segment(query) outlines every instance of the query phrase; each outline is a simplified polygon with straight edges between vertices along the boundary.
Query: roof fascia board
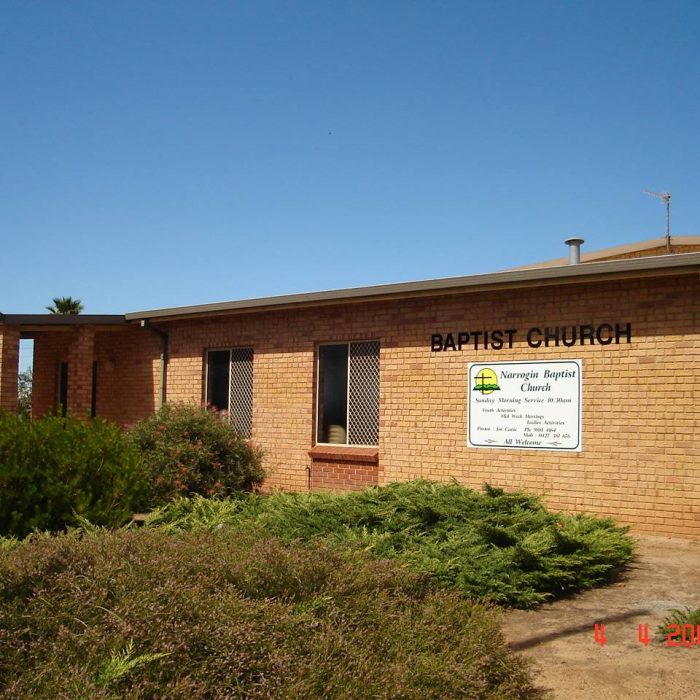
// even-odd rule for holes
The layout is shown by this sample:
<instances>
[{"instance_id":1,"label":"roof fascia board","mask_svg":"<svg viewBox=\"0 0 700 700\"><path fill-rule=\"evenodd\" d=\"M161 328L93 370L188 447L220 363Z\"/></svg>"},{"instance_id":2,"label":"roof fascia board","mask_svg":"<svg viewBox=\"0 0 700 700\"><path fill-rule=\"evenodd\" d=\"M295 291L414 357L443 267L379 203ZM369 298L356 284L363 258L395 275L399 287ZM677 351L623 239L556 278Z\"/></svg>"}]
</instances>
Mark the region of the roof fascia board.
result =
<instances>
[{"instance_id":1,"label":"roof fascia board","mask_svg":"<svg viewBox=\"0 0 700 700\"><path fill-rule=\"evenodd\" d=\"M668 256L652 256L555 267L521 269L477 275L447 278L317 292L151 310L125 314L127 320L190 318L194 316L306 306L316 306L342 303L419 296L428 293L434 295L508 287L513 288L542 284L560 284L589 281L594 278L656 276L666 275L666 270L672 270L671 274L681 274L682 268L688 268L688 272L696 272L700 264L700 253L687 253Z\"/></svg>"}]
</instances>

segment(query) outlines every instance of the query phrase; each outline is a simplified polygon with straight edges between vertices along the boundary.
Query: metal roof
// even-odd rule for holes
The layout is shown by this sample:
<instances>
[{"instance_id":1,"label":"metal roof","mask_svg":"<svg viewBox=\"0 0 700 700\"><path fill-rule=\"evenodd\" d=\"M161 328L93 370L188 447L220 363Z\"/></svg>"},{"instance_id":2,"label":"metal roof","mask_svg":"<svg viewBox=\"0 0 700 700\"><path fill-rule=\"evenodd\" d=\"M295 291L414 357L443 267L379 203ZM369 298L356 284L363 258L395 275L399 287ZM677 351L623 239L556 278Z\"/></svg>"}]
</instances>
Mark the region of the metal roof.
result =
<instances>
[{"instance_id":1,"label":"metal roof","mask_svg":"<svg viewBox=\"0 0 700 700\"><path fill-rule=\"evenodd\" d=\"M700 252L642 257L539 268L518 269L492 273L409 282L267 297L158 309L127 313L125 317L127 321L199 316L205 314L250 311L293 306L310 306L341 303L351 301L375 300L429 294L452 293L487 288L528 286L542 284L584 282L592 278L623 276L650 276L679 273L686 267L690 273L700 271Z\"/></svg>"},{"instance_id":2,"label":"metal roof","mask_svg":"<svg viewBox=\"0 0 700 700\"><path fill-rule=\"evenodd\" d=\"M602 261L617 257L641 252L647 250L666 247L666 238L662 237L587 252L581 251L581 263ZM672 236L670 242L671 248L700 247L700 236ZM508 269L516 270L567 265L569 256L565 256L532 264L522 265ZM684 250L678 250L670 254L683 254Z\"/></svg>"}]
</instances>

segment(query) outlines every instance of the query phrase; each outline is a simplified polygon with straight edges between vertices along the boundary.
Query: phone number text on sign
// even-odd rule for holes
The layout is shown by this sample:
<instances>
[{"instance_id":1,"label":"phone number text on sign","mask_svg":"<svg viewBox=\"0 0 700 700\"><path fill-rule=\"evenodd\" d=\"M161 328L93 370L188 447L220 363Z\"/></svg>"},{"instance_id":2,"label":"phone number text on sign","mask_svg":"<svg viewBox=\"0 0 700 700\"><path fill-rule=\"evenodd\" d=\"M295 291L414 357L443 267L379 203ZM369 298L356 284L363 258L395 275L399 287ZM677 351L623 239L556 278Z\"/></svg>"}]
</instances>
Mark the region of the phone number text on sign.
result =
<instances>
[{"instance_id":1,"label":"phone number text on sign","mask_svg":"<svg viewBox=\"0 0 700 700\"><path fill-rule=\"evenodd\" d=\"M473 447L581 451L581 386L582 360L552 361L468 363L468 446Z\"/></svg>"}]
</instances>

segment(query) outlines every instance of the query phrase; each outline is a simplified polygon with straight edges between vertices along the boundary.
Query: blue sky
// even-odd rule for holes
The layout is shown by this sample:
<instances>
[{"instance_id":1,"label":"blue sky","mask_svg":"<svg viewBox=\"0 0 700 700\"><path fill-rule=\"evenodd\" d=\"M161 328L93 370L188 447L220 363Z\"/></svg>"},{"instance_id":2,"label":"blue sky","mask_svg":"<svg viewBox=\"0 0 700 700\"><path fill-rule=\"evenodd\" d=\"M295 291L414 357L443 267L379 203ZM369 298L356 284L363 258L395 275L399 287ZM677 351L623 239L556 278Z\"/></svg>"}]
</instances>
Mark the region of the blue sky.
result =
<instances>
[{"instance_id":1,"label":"blue sky","mask_svg":"<svg viewBox=\"0 0 700 700\"><path fill-rule=\"evenodd\" d=\"M0 241L5 258L0 279L0 310L10 313L42 312L54 295L82 298L87 313L114 313L222 300L493 271L565 254L563 239L582 235L589 250L664 235L664 205L641 191L672 191L673 234L700 235L700 3L694 1L522 2L371 0L197 2L6 0L0 4Z\"/></svg>"}]
</instances>

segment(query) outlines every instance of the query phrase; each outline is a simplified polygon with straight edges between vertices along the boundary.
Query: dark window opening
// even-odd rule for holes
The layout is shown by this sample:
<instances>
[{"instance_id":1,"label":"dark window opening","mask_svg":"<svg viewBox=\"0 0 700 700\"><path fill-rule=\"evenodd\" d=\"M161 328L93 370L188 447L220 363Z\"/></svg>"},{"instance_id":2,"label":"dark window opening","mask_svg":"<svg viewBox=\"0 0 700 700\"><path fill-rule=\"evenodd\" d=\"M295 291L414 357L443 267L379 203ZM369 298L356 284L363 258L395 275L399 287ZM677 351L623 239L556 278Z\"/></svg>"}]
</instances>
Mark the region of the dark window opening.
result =
<instances>
[{"instance_id":1,"label":"dark window opening","mask_svg":"<svg viewBox=\"0 0 700 700\"><path fill-rule=\"evenodd\" d=\"M317 442L337 444L347 444L347 408L348 344L341 345L325 345L319 347L318 425Z\"/></svg>"},{"instance_id":2,"label":"dark window opening","mask_svg":"<svg viewBox=\"0 0 700 700\"><path fill-rule=\"evenodd\" d=\"M60 362L59 367L58 396L58 406L59 412L62 417L66 417L67 413L68 391L68 362Z\"/></svg>"},{"instance_id":3,"label":"dark window opening","mask_svg":"<svg viewBox=\"0 0 700 700\"><path fill-rule=\"evenodd\" d=\"M207 388L206 403L221 411L228 411L229 407L230 365L230 350L222 350L220 351L209 351L208 356L207 379Z\"/></svg>"},{"instance_id":4,"label":"dark window opening","mask_svg":"<svg viewBox=\"0 0 700 700\"><path fill-rule=\"evenodd\" d=\"M97 414L97 361L93 361L92 366L92 376L91 399L91 417L94 418Z\"/></svg>"}]
</instances>

